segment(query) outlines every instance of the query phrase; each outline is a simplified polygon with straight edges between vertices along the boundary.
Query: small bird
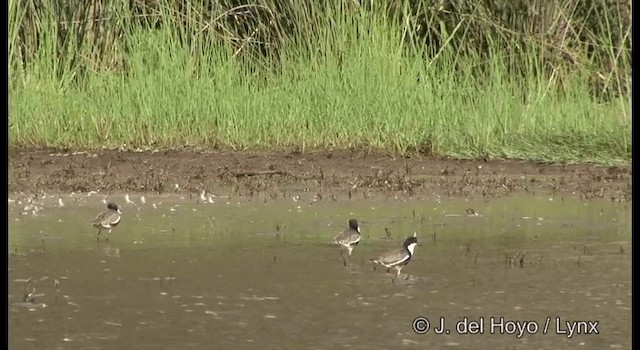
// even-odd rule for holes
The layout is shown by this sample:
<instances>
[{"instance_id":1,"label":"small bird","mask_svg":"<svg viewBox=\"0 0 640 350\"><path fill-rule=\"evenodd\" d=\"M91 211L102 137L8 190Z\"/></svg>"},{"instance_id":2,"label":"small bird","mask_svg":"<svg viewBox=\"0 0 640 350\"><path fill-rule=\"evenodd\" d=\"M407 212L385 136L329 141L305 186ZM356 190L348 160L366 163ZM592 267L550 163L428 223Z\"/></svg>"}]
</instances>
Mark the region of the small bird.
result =
<instances>
[{"instance_id":1,"label":"small bird","mask_svg":"<svg viewBox=\"0 0 640 350\"><path fill-rule=\"evenodd\" d=\"M93 221L92 225L98 228L98 235L97 239L100 240L100 234L103 229L108 229L107 235L111 232L112 228L114 228L120 223L121 219L121 213L118 207L115 203L109 203L107 206L107 210L99 214ZM108 242L108 235L107 240Z\"/></svg>"},{"instance_id":2,"label":"small bird","mask_svg":"<svg viewBox=\"0 0 640 350\"><path fill-rule=\"evenodd\" d=\"M349 261L353 249L359 242L361 238L360 228L357 219L350 219L348 222L349 227L341 233L334 237L333 244L340 245L340 255L343 259L344 265L347 266L347 259L343 255L343 251L342 247L346 247L348 251L348 255Z\"/></svg>"},{"instance_id":3,"label":"small bird","mask_svg":"<svg viewBox=\"0 0 640 350\"><path fill-rule=\"evenodd\" d=\"M393 268L397 271L391 282L395 283L395 279L399 276L402 268L407 265L413 256L415 248L418 242L415 232L413 235L405 239L402 247L385 253L376 258L370 259L370 263L378 264L386 267L388 273L391 268Z\"/></svg>"}]
</instances>

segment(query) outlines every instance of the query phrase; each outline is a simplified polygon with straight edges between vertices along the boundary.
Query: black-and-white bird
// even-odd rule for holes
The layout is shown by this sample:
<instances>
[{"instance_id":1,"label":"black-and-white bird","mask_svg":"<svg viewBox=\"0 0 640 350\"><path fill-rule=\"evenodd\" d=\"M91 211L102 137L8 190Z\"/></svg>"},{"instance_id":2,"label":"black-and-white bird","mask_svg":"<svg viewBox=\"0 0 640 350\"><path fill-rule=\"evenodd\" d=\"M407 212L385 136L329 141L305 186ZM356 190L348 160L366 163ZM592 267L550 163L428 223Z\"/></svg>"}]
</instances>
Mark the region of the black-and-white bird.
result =
<instances>
[{"instance_id":1,"label":"black-and-white bird","mask_svg":"<svg viewBox=\"0 0 640 350\"><path fill-rule=\"evenodd\" d=\"M392 267L397 271L391 282L395 283L395 279L399 276L402 268L407 265L414 255L415 248L418 242L415 232L413 235L405 239L401 248L395 249L382 254L376 258L368 260L373 263L381 265L387 268L387 273Z\"/></svg>"},{"instance_id":2,"label":"black-and-white bird","mask_svg":"<svg viewBox=\"0 0 640 350\"><path fill-rule=\"evenodd\" d=\"M351 254L354 248L359 242L361 238L360 228L357 219L351 219L348 221L349 227L341 233L334 237L333 244L340 245L340 255L343 259L344 265L347 266L347 259L343 255L343 251L342 246L348 250L348 258L350 259Z\"/></svg>"},{"instance_id":3,"label":"black-and-white bird","mask_svg":"<svg viewBox=\"0 0 640 350\"><path fill-rule=\"evenodd\" d=\"M107 206L107 210L102 212L96 216L92 223L92 225L98 228L98 235L97 239L100 240L100 234L104 228L108 230L107 234L120 223L121 219L121 213L118 207L115 203L109 203ZM107 240L108 242L108 235Z\"/></svg>"}]
</instances>

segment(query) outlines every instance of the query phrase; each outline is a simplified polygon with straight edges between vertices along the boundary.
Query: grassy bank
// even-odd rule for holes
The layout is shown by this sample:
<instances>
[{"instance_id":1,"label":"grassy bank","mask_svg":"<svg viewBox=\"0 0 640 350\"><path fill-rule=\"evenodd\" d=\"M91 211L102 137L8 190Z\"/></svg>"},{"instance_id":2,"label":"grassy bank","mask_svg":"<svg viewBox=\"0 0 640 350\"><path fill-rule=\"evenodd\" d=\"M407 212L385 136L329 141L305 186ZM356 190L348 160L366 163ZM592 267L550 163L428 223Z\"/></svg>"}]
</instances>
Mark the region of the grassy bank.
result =
<instances>
[{"instance_id":1,"label":"grassy bank","mask_svg":"<svg viewBox=\"0 0 640 350\"><path fill-rule=\"evenodd\" d=\"M619 163L630 162L631 126L629 85L630 59L626 49L627 33L617 42L614 32L626 33L619 23L604 22L588 51L568 45L548 47L554 39L536 40L533 32L511 46L507 29L496 30L496 20L473 12L448 25L442 19L437 43L420 33L417 15L408 8L395 15L373 9L332 6L313 12L293 6L296 27L285 32L266 28L263 21L245 21L257 28L242 37L231 25L217 23L231 12L220 7L217 17L203 18L203 12L180 10L190 15L181 18L171 5L157 7L152 17L162 19L162 24L134 21L125 9L110 5L116 16L105 16L99 27L87 27L91 22L75 12L66 17L46 2L40 16L32 19L32 10L10 0L10 60L10 146L15 147L147 147L166 148L180 145L244 148L375 148L402 154L416 152L465 158L498 157L548 161ZM494 34L477 38L478 23L488 22ZM275 41L250 36L259 31L277 33ZM566 46L571 59L558 59ZM567 17L568 9L548 16ZM593 84L594 77L604 79L605 85ZM266 4L250 8L270 8ZM607 66L608 73L598 69Z\"/></svg>"}]
</instances>

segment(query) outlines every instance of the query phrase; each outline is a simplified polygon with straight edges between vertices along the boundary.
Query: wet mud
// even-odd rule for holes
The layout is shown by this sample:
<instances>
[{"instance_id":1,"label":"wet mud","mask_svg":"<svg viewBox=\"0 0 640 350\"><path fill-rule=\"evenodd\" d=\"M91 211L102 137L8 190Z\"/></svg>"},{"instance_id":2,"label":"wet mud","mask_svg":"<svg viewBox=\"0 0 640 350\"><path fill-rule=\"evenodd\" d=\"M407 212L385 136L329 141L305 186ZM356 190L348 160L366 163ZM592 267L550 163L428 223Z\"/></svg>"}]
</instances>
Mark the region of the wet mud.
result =
<instances>
[{"instance_id":1,"label":"wet mud","mask_svg":"<svg viewBox=\"0 0 640 350\"><path fill-rule=\"evenodd\" d=\"M352 151L282 152L208 151L189 149L149 152L105 150L84 152L13 149L9 153L9 179L10 191L28 193L55 192L64 193L98 191L105 193L115 192L164 193L186 192L197 193L223 187L235 195L249 197L262 195L275 199L297 192L312 192L322 197L339 198L358 196L467 196L493 198L521 192L559 194L573 196L583 199L602 198L618 201L631 200L631 166L560 165L501 160L457 160L433 158L399 158L382 154Z\"/></svg>"}]
</instances>

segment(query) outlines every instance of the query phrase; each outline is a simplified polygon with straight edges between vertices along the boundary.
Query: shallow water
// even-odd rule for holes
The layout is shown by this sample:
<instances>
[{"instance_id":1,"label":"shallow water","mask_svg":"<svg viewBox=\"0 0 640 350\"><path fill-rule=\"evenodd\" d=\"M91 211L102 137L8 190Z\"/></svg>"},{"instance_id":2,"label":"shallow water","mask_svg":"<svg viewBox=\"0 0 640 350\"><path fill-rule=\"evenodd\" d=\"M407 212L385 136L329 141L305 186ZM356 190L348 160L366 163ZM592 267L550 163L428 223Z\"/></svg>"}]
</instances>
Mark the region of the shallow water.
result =
<instances>
[{"instance_id":1,"label":"shallow water","mask_svg":"<svg viewBox=\"0 0 640 350\"><path fill-rule=\"evenodd\" d=\"M319 200L311 196L272 201L220 197L158 196L130 196L131 204L121 195L75 195L36 198L36 204L18 196L9 201L9 347L13 349L230 348L245 349L408 348L551 349L575 347L586 349L629 348L631 343L631 204L531 196L472 201L434 197L430 200L397 199ZM374 271L367 260L386 250L399 247L404 238L416 232L420 241L415 256L395 284L383 270ZM350 216L360 219L364 239L354 250L350 266L344 267L337 247L329 245L331 238L345 227ZM104 206L103 199L122 205L123 223L111 232L109 242L96 240L96 230L88 224ZM414 318L426 317L432 325L426 334L417 334L411 329ZM483 328L474 334L462 334L465 316L470 321L482 320ZM578 330L597 334L570 334L566 321L585 321ZM519 335L515 322L530 321L527 333ZM435 334L441 316L450 333ZM34 289L34 303L24 302L23 294ZM505 330L512 334L500 334L499 317L503 317ZM467 216L465 209L473 208L480 216Z\"/></svg>"}]
</instances>

